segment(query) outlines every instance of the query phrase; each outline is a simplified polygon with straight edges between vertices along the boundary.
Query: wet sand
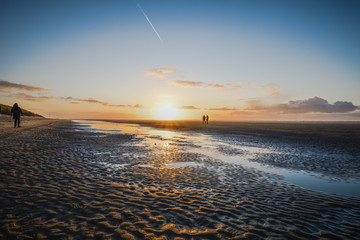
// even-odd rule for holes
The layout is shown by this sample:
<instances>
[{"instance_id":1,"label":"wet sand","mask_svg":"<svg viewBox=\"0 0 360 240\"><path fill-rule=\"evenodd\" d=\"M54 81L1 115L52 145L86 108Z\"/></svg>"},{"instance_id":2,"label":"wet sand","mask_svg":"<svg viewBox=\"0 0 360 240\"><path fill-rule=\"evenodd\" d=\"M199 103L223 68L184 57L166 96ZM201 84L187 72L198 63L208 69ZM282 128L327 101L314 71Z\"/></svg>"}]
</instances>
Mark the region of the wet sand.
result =
<instances>
[{"instance_id":1,"label":"wet sand","mask_svg":"<svg viewBox=\"0 0 360 240\"><path fill-rule=\"evenodd\" d=\"M216 138L220 137L235 146L245 144L251 146L259 146L283 152L281 156L272 154L251 160L263 164L271 165L276 167L315 172L336 179L347 181L353 179L360 182L360 122L226 122L214 121L204 125L199 121L134 121L134 123L166 130L193 131L212 135ZM228 149L219 149L229 155L239 153L234 149ZM122 123L128 121L111 121Z\"/></svg>"},{"instance_id":2,"label":"wet sand","mask_svg":"<svg viewBox=\"0 0 360 240\"><path fill-rule=\"evenodd\" d=\"M145 147L135 134L109 134L78 131L74 123L69 121L58 121L27 128L14 134L10 132L1 135L0 142L1 159L0 164L0 238L7 239L259 239L269 238L280 239L360 239L360 198L329 194L308 190L292 185L277 181L275 176L243 167L203 158L198 154L176 151L176 146L169 149L161 149L161 154ZM203 166L173 167L165 167L166 163L201 162ZM340 138L336 137L325 143L330 145L345 137L341 134ZM356 151L351 147L344 149L349 153ZM297 142L300 137L296 137L293 143ZM250 134L252 129L245 130ZM214 126L208 128L219 129ZM217 170L221 169L221 176Z\"/></svg>"},{"instance_id":3,"label":"wet sand","mask_svg":"<svg viewBox=\"0 0 360 240\"><path fill-rule=\"evenodd\" d=\"M135 123L159 128L185 130L195 131L212 132L232 134L241 134L245 135L280 138L297 139L315 137L313 138L318 138L322 137L327 138L331 137L349 139L359 139L360 131L360 122L236 122L212 121L208 124L202 124L201 121L166 121L144 120L133 121L117 120L105 120L109 122L128 123Z\"/></svg>"}]
</instances>

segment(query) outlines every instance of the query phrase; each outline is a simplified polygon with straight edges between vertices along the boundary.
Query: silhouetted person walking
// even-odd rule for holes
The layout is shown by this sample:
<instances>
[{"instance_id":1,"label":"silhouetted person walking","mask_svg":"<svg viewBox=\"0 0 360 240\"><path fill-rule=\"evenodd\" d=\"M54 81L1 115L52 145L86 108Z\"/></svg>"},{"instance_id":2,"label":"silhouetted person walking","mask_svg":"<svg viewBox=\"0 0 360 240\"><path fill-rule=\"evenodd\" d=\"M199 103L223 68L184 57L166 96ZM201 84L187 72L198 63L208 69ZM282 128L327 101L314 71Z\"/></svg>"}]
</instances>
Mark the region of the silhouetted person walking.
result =
<instances>
[{"instance_id":1,"label":"silhouetted person walking","mask_svg":"<svg viewBox=\"0 0 360 240\"><path fill-rule=\"evenodd\" d=\"M202 120L202 124L205 124L206 118L205 114L204 116L203 114Z\"/></svg>"},{"instance_id":2,"label":"silhouetted person walking","mask_svg":"<svg viewBox=\"0 0 360 240\"><path fill-rule=\"evenodd\" d=\"M208 114L207 116L206 114L206 124L208 124L209 118Z\"/></svg>"},{"instance_id":3,"label":"silhouetted person walking","mask_svg":"<svg viewBox=\"0 0 360 240\"><path fill-rule=\"evenodd\" d=\"M19 104L15 103L12 108L11 111L12 117L13 115L14 123L14 128L16 128L16 124L19 128L20 126L20 113L22 117L23 115L23 113L21 109L18 105Z\"/></svg>"}]
</instances>

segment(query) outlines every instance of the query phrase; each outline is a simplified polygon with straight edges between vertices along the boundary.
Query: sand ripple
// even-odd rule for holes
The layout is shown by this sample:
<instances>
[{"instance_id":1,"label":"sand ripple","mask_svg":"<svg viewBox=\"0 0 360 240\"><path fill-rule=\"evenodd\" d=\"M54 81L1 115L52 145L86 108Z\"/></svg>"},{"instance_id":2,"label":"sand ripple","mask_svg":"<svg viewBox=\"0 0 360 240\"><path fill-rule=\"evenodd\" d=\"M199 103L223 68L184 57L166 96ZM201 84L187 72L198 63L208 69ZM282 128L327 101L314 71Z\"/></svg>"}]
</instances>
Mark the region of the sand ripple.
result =
<instances>
[{"instance_id":1,"label":"sand ripple","mask_svg":"<svg viewBox=\"0 0 360 240\"><path fill-rule=\"evenodd\" d=\"M289 239L360 239L360 199L333 195L310 191L263 177L263 173L233 165L204 159L195 154L174 151L168 153L167 157L150 151L140 144L128 144L140 141L124 135L109 136L104 134L87 133L74 131L70 122L59 122L52 125L32 129L15 136L0 139L1 158L0 165L0 238L7 239L242 239L284 238ZM168 162L200 162L200 167L167 168L162 166ZM110 168L103 162L121 164L121 168ZM93 154L110 152L110 154Z\"/></svg>"}]
</instances>

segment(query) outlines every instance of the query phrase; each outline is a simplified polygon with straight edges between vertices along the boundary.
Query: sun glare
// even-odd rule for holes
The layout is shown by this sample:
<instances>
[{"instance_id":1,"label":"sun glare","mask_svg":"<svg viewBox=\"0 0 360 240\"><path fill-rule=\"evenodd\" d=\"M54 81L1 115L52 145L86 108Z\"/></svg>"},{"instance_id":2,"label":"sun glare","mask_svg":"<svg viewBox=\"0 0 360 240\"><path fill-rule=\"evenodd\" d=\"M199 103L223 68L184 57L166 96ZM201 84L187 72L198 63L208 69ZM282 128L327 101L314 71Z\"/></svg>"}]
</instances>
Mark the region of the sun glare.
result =
<instances>
[{"instance_id":1,"label":"sun glare","mask_svg":"<svg viewBox=\"0 0 360 240\"><path fill-rule=\"evenodd\" d=\"M161 105L158 109L158 118L161 120L177 120L179 116L179 110L170 103L166 103L168 104Z\"/></svg>"}]
</instances>

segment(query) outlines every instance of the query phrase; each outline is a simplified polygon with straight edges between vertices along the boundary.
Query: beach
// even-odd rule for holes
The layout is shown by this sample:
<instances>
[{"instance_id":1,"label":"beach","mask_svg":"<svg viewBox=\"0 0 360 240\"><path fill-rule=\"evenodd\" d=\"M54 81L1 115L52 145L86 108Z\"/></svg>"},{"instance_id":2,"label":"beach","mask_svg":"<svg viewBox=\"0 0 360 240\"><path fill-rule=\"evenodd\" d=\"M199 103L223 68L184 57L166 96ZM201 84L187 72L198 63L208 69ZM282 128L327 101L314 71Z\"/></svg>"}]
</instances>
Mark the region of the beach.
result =
<instances>
[{"instance_id":1,"label":"beach","mask_svg":"<svg viewBox=\"0 0 360 240\"><path fill-rule=\"evenodd\" d=\"M286 176L281 175L281 171L302 171L316 175L315 179L358 184L360 179L359 138L359 124L325 123L211 123L205 126L198 122L166 122L85 121L24 119L21 129L13 129L11 120L2 118L0 137L0 175L0 239L236 239L360 239L360 196L315 190L288 182ZM267 170L266 166L280 171Z\"/></svg>"},{"instance_id":2,"label":"beach","mask_svg":"<svg viewBox=\"0 0 360 240\"><path fill-rule=\"evenodd\" d=\"M50 124L58 120L42 118L43 117L36 117L26 116L21 118L21 127L19 128L14 128L14 121L11 116L8 115L0 114L0 139L5 138L14 135L19 134L23 131L24 131L41 126Z\"/></svg>"}]
</instances>

